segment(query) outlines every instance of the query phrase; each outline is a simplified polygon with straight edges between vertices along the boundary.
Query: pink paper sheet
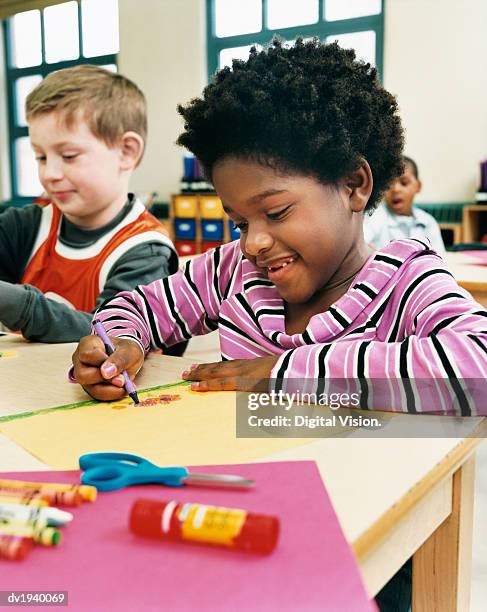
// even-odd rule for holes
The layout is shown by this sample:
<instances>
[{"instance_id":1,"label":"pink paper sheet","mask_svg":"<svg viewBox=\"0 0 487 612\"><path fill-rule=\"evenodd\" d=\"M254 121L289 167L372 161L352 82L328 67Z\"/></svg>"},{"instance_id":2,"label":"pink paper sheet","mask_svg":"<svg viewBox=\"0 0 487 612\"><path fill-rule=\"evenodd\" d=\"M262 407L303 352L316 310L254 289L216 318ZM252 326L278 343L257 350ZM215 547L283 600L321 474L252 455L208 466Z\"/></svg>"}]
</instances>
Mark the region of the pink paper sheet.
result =
<instances>
[{"instance_id":1,"label":"pink paper sheet","mask_svg":"<svg viewBox=\"0 0 487 612\"><path fill-rule=\"evenodd\" d=\"M344 537L315 463L309 461L199 467L190 471L202 473L234 473L255 479L256 485L252 491L236 491L189 486L176 489L153 485L133 487L110 493L101 493L94 504L86 503L73 510L75 517L72 523L64 528L64 541L59 548L35 547L25 561L17 562L0 560L0 590L68 590L68 609L94 612L111 610L123 611L178 610L204 611L227 610L326 610L330 612L355 612L375 609L375 605L368 601L352 552ZM128 530L128 517L133 501L141 497L164 500L191 501L245 509L278 516L282 522L278 546L270 556L263 556L227 549L181 542L171 543L137 537ZM28 481L79 482L79 472L49 472L2 473L1 478L14 478Z\"/></svg>"}]
</instances>

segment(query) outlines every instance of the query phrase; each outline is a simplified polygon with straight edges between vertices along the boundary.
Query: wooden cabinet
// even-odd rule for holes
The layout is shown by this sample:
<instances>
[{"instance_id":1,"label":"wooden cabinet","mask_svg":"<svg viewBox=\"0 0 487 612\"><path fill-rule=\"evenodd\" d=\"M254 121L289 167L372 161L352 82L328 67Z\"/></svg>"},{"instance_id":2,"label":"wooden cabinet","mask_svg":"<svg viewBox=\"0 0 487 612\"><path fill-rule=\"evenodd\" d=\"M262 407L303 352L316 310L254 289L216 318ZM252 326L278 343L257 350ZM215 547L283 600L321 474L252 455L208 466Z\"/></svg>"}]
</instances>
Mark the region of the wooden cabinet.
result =
<instances>
[{"instance_id":1,"label":"wooden cabinet","mask_svg":"<svg viewBox=\"0 0 487 612\"><path fill-rule=\"evenodd\" d=\"M462 241L468 243L481 241L484 234L487 234L487 204L482 205L478 204L477 205L465 206L463 209L463 221L462 219L463 232Z\"/></svg>"},{"instance_id":2,"label":"wooden cabinet","mask_svg":"<svg viewBox=\"0 0 487 612\"><path fill-rule=\"evenodd\" d=\"M442 234L443 241L446 247L457 244L462 242L462 223L445 222L441 222L438 224Z\"/></svg>"}]
</instances>

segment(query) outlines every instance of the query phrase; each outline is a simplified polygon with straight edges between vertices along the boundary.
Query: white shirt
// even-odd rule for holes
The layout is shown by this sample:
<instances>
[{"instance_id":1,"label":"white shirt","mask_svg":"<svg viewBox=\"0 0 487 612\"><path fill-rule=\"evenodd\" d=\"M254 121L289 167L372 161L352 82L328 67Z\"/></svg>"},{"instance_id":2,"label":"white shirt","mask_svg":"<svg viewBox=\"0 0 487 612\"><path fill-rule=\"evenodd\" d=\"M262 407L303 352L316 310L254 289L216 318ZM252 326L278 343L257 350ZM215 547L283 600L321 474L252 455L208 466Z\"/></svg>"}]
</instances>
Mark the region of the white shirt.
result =
<instances>
[{"instance_id":1,"label":"white shirt","mask_svg":"<svg viewBox=\"0 0 487 612\"><path fill-rule=\"evenodd\" d=\"M437 222L433 216L417 207L413 206L411 216L397 215L389 210L386 204L382 203L378 207L370 217L367 212L364 215L364 236L367 243L371 244L380 249L393 240L408 238L418 238L427 237L431 243L432 249L442 256L445 252L445 247L441 236L441 232Z\"/></svg>"}]
</instances>

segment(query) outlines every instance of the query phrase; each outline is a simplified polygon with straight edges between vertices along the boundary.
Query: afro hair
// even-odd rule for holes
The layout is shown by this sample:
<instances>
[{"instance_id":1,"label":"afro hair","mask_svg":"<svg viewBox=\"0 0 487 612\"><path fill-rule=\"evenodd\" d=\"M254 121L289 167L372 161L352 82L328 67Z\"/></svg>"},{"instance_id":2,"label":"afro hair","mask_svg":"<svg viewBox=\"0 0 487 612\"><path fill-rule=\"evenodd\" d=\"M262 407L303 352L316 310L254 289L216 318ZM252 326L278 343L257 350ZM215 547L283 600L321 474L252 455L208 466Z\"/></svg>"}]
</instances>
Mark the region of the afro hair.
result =
<instances>
[{"instance_id":1,"label":"afro hair","mask_svg":"<svg viewBox=\"0 0 487 612\"><path fill-rule=\"evenodd\" d=\"M367 160L372 170L374 187L366 209L373 208L392 179L403 172L402 150L404 138L395 98L380 85L375 67L355 59L355 51L340 48L337 43L323 44L317 39L304 42L300 37L293 46L287 47L276 37L265 50L259 51L253 46L247 61L233 60L232 68L226 67L216 73L212 82L204 90L202 98L194 98L186 106L178 105L178 111L184 118L185 130L176 141L192 152L200 160L210 180L215 163L227 157L252 160L279 170L314 177L322 183L335 183L356 170Z\"/></svg>"}]
</instances>

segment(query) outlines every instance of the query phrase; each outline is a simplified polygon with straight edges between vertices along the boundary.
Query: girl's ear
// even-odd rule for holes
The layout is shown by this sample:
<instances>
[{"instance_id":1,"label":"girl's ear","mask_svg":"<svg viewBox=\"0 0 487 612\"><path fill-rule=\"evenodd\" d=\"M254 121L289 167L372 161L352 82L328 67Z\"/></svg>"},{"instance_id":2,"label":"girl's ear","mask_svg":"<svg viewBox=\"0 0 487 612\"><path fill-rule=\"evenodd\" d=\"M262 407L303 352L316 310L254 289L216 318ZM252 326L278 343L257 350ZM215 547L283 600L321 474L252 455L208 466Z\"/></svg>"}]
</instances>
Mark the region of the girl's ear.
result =
<instances>
[{"instance_id":1,"label":"girl's ear","mask_svg":"<svg viewBox=\"0 0 487 612\"><path fill-rule=\"evenodd\" d=\"M363 212L372 192L373 186L373 179L371 169L367 161L364 159L361 167L357 170L346 177L345 176L344 182L346 187L350 205L352 212Z\"/></svg>"},{"instance_id":2,"label":"girl's ear","mask_svg":"<svg viewBox=\"0 0 487 612\"><path fill-rule=\"evenodd\" d=\"M121 170L133 170L138 164L142 156L144 149L144 142L141 136L137 133L133 131L129 131L124 133L120 140L119 145L121 155L120 166Z\"/></svg>"}]
</instances>

